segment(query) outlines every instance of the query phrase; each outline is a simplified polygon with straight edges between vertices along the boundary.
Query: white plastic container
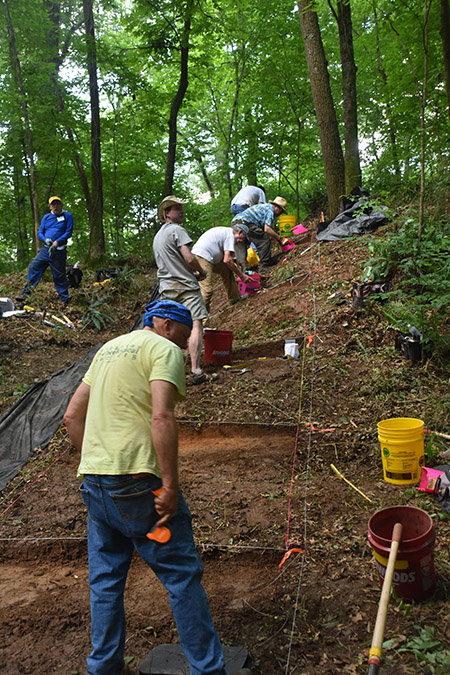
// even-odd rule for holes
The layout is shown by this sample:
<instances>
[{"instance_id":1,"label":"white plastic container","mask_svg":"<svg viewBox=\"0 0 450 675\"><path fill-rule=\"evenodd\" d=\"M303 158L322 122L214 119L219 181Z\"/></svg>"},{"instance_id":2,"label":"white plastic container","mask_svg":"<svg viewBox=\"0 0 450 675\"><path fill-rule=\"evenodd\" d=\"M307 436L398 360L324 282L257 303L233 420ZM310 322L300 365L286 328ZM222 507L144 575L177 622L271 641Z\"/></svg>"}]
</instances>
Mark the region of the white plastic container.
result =
<instances>
[{"instance_id":1,"label":"white plastic container","mask_svg":"<svg viewBox=\"0 0 450 675\"><path fill-rule=\"evenodd\" d=\"M285 342L285 348L284 355L285 357L296 358L294 359L299 358L299 346L295 339L286 339Z\"/></svg>"}]
</instances>

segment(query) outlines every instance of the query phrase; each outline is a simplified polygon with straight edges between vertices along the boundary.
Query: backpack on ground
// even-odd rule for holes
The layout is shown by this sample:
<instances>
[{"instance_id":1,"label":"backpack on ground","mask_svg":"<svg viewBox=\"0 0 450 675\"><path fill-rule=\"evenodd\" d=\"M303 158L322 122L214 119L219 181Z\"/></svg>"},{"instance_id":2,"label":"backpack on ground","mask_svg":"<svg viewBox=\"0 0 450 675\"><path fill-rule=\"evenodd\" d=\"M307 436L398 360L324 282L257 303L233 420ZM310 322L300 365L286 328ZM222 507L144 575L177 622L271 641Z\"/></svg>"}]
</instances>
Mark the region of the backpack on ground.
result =
<instances>
[{"instance_id":1,"label":"backpack on ground","mask_svg":"<svg viewBox=\"0 0 450 675\"><path fill-rule=\"evenodd\" d=\"M78 262L71 266L66 266L66 275L69 283L69 287L74 288L78 288L82 282L83 273L79 266Z\"/></svg>"},{"instance_id":2,"label":"backpack on ground","mask_svg":"<svg viewBox=\"0 0 450 675\"><path fill-rule=\"evenodd\" d=\"M95 271L95 282L100 283L108 279L115 278L119 276L123 270L123 267L117 266L119 267L106 267L100 268Z\"/></svg>"},{"instance_id":3,"label":"backpack on ground","mask_svg":"<svg viewBox=\"0 0 450 675\"><path fill-rule=\"evenodd\" d=\"M450 515L450 465L444 465L435 467L436 470L442 471L441 475L436 479L436 483L434 487L433 494L434 498L438 501L443 509Z\"/></svg>"}]
</instances>

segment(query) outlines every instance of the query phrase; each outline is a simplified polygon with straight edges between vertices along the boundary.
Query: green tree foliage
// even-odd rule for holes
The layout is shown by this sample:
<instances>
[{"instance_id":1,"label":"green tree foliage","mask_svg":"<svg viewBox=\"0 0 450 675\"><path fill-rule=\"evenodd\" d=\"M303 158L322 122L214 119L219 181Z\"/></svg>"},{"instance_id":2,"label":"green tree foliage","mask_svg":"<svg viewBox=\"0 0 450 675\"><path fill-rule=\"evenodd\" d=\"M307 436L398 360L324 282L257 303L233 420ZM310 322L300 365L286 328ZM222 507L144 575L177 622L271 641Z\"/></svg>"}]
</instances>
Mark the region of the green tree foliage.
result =
<instances>
[{"instance_id":1,"label":"green tree foliage","mask_svg":"<svg viewBox=\"0 0 450 675\"><path fill-rule=\"evenodd\" d=\"M186 222L194 234L212 226L230 223L229 199L243 184L254 183L265 185L269 199L279 194L288 199L289 211L301 217L327 205L324 166L297 8L294 4L272 0L256 3L245 0L198 0L192 4L189 40L188 85L178 112L173 191L190 199ZM181 41L188 0L111 0L100 2L93 3L100 97L105 247L110 258L126 256L136 250L150 258L152 239L157 228L156 209L163 193L169 143L169 115L180 79ZM82 6L77 0L27 0L8 3L20 63L32 136L39 218L46 211L49 193L60 194L76 220L70 258L84 260L89 248L89 224L85 182L92 186L89 93ZM363 185L375 196L418 195L421 164L420 114L424 84L424 1L351 0L359 140ZM0 22L0 82L2 86L0 141L0 237L3 266L23 268L33 253L33 216L23 108L8 44L7 28L4 21ZM448 187L447 179L449 124L442 45L440 5L432 2L428 22L427 92L424 111L424 139L425 212L440 205ZM337 8L335 0L314 0L311 5L317 13L342 143L345 126L338 27L332 10Z\"/></svg>"}]
</instances>

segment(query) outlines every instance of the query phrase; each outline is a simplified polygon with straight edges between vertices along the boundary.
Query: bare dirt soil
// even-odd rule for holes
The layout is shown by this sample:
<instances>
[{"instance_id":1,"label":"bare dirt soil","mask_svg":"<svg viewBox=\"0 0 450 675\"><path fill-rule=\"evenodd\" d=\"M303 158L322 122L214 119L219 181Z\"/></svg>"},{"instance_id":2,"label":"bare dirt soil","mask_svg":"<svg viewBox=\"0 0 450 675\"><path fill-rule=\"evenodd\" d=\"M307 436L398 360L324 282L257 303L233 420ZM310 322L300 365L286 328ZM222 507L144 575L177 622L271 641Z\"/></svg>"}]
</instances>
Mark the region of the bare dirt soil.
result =
<instances>
[{"instance_id":1,"label":"bare dirt soil","mask_svg":"<svg viewBox=\"0 0 450 675\"><path fill-rule=\"evenodd\" d=\"M187 399L176 409L180 424L180 469L182 488L193 513L195 538L205 566L204 582L218 631L225 645L242 645L249 651L249 664L255 674L292 674L365 673L380 591L372 550L367 541L367 521L378 509L395 504L418 506L432 515L436 528L436 592L431 600L415 605L391 598L386 629L383 674L447 673L441 661L450 648L448 522L438 504L412 486L400 487L384 482L376 426L380 419L399 416L420 417L428 429L449 433L450 421L448 374L432 360L413 365L394 349L395 336L374 304L355 312L349 294L352 279L358 277L365 250L364 239L311 246L310 238L304 238L266 277L262 291L230 308L218 283L209 327L233 331L233 369L204 364L210 380L203 386L189 387ZM78 493L77 458L64 429L60 429L46 449L38 448L22 472L5 487L0 498L1 673L84 673L89 644L89 597L86 546L86 513ZM47 328L35 317L0 321L1 365L0 412L4 412L35 381L41 380L85 353L89 347L131 329L150 292L153 276L150 270L124 285L94 291L88 274L67 311L78 330ZM139 558L134 559L126 591L127 630L126 657L134 673L154 646L178 641L165 591ZM99 334L81 324L93 294L102 294L113 318ZM300 359L283 359L285 338L296 338L300 346ZM44 281L35 306L51 305L53 284ZM2 294L14 296L21 284L18 276L3 279ZM431 448L436 455L427 465L441 462L447 446L435 436ZM366 497L360 495L330 469L332 462ZM433 636L434 646L425 646L422 630ZM294 550L281 566L286 549Z\"/></svg>"}]
</instances>

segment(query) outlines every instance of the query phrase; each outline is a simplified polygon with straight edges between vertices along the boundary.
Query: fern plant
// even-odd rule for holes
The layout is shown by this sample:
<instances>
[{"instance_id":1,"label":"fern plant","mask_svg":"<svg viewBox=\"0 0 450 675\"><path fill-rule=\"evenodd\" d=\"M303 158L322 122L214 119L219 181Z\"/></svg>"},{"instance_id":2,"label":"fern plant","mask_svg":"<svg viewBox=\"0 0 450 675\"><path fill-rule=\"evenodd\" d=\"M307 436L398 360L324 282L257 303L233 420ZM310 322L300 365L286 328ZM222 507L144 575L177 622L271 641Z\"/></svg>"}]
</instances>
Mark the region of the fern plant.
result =
<instances>
[{"instance_id":1,"label":"fern plant","mask_svg":"<svg viewBox=\"0 0 450 675\"><path fill-rule=\"evenodd\" d=\"M450 304L450 233L448 225L430 224L425 228L422 239L418 240L418 223L410 218L398 231L383 239L373 239L369 245L370 257L366 262L363 279L378 279L395 278L395 288L382 296L390 301L382 306L380 310L388 319L394 328L407 334L410 325L415 326L423 335L423 341L425 349L440 356L450 350L450 337L448 329L448 308Z\"/></svg>"},{"instance_id":2,"label":"fern plant","mask_svg":"<svg viewBox=\"0 0 450 675\"><path fill-rule=\"evenodd\" d=\"M111 316L100 309L104 305L106 304L106 298L97 298L93 296L88 308L82 317L82 323L84 327L92 323L95 332L99 332L106 327L108 322L113 322L114 320Z\"/></svg>"}]
</instances>

